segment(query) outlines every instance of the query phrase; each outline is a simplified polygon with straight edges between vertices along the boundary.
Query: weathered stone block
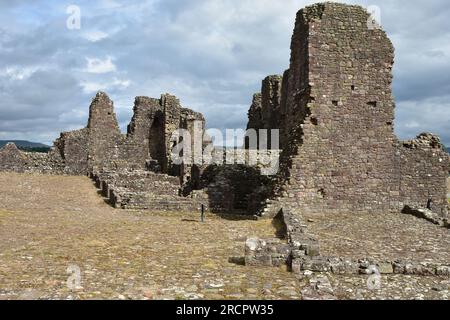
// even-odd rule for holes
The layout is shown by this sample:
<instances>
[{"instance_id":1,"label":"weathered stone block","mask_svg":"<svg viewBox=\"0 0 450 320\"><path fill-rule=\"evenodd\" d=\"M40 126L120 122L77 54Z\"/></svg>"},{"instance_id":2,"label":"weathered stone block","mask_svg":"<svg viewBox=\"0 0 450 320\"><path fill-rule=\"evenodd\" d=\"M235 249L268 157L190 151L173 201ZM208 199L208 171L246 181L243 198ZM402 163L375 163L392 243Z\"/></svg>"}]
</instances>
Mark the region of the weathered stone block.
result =
<instances>
[{"instance_id":1,"label":"weathered stone block","mask_svg":"<svg viewBox=\"0 0 450 320\"><path fill-rule=\"evenodd\" d=\"M331 265L329 261L325 258L324 258L317 257L312 259L306 260L304 261L301 267L302 270L307 270L315 272L327 272L331 271Z\"/></svg>"},{"instance_id":2,"label":"weathered stone block","mask_svg":"<svg viewBox=\"0 0 450 320\"><path fill-rule=\"evenodd\" d=\"M380 273L381 274L393 274L394 272L394 268L392 263L390 262L381 262L380 264L379 262L377 266Z\"/></svg>"},{"instance_id":3,"label":"weathered stone block","mask_svg":"<svg viewBox=\"0 0 450 320\"><path fill-rule=\"evenodd\" d=\"M436 269L436 275L441 276L450 276L450 266L438 266Z\"/></svg>"}]
</instances>

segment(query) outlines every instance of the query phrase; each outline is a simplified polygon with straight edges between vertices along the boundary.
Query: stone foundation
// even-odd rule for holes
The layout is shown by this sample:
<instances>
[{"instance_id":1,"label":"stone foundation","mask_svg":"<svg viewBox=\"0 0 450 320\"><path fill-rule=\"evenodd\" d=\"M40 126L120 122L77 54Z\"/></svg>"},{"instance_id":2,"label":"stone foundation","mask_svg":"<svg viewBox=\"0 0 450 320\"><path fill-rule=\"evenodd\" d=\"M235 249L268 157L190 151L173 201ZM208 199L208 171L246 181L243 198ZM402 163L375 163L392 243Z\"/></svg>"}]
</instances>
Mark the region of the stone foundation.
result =
<instances>
[{"instance_id":1,"label":"stone foundation","mask_svg":"<svg viewBox=\"0 0 450 320\"><path fill-rule=\"evenodd\" d=\"M98 173L92 173L91 177L95 182L96 186L113 207L123 209L150 209L158 211L169 211L198 212L203 204L207 203L208 199L193 196L183 197L180 194L180 187L179 178L167 175L141 170L133 170L120 172L110 171L105 171Z\"/></svg>"},{"instance_id":2,"label":"stone foundation","mask_svg":"<svg viewBox=\"0 0 450 320\"><path fill-rule=\"evenodd\" d=\"M245 264L250 266L261 267L277 267L283 264L287 265L292 272L300 274L306 271L322 273L327 272L343 275L362 274L396 274L450 277L450 264L446 263L433 262L405 261L404 259L378 260L371 258L350 259L339 257L330 257L321 255L319 242L315 236L308 233L307 224L300 219L301 215L288 211L281 211L276 219L280 219L283 226L283 230L287 241L275 238L270 239L248 238L245 247Z\"/></svg>"}]
</instances>

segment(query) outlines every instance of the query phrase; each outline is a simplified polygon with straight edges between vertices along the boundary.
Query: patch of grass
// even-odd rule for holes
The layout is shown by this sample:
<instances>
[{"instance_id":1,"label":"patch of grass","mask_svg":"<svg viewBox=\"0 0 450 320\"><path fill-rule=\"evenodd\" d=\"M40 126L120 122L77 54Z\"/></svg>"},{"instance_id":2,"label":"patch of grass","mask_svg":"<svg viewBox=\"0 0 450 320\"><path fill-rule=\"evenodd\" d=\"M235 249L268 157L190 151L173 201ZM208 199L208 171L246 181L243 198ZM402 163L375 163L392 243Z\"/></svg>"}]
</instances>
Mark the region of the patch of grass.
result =
<instances>
[{"instance_id":1,"label":"patch of grass","mask_svg":"<svg viewBox=\"0 0 450 320\"><path fill-rule=\"evenodd\" d=\"M0 223L1 223L3 218L6 218L12 214L11 212L0 210Z\"/></svg>"},{"instance_id":2,"label":"patch of grass","mask_svg":"<svg viewBox=\"0 0 450 320\"><path fill-rule=\"evenodd\" d=\"M9 216L11 213L11 212L0 210L0 218L3 217Z\"/></svg>"}]
</instances>

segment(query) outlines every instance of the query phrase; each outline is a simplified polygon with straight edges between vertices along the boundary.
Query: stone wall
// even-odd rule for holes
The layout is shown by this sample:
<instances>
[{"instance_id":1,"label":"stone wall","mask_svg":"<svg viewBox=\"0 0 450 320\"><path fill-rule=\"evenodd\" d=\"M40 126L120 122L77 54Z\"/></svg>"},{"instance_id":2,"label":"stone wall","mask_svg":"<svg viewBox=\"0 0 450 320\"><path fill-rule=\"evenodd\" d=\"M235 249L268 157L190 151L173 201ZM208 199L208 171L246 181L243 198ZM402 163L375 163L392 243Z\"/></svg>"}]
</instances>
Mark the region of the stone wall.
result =
<instances>
[{"instance_id":1,"label":"stone wall","mask_svg":"<svg viewBox=\"0 0 450 320\"><path fill-rule=\"evenodd\" d=\"M202 203L207 204L207 198L204 202L202 198L193 196L185 197L180 196L180 185L179 178L163 174L142 170L123 170L119 171L103 171L91 174L92 179L96 182L96 186L109 203L116 208L127 209L150 209L160 211L187 211L194 212L199 210Z\"/></svg>"},{"instance_id":2,"label":"stone wall","mask_svg":"<svg viewBox=\"0 0 450 320\"><path fill-rule=\"evenodd\" d=\"M242 164L236 164L234 165L211 165L200 170L199 175L199 184L198 189L204 190L208 197L208 206L209 210L215 213L229 213L245 215L255 215L260 207L262 202L270 195L271 185L271 181L270 177L262 175L260 170L254 166L249 166Z\"/></svg>"},{"instance_id":3,"label":"stone wall","mask_svg":"<svg viewBox=\"0 0 450 320\"><path fill-rule=\"evenodd\" d=\"M421 208L427 208L428 205L432 211L441 214L445 217L446 210L448 203L446 182L449 176L450 170L450 163L448 154L444 151L438 137L428 134L421 134L415 140L403 142L398 146L397 156L396 160L400 167L396 171L397 177L400 184L399 191L399 203L394 203L400 210L406 205Z\"/></svg>"},{"instance_id":4,"label":"stone wall","mask_svg":"<svg viewBox=\"0 0 450 320\"><path fill-rule=\"evenodd\" d=\"M52 149L48 154L42 153L38 153L24 152L18 149L14 143L9 143L0 149L0 171L27 173L31 173L35 172L40 173L49 173L60 174L64 173L64 164L59 154Z\"/></svg>"},{"instance_id":5,"label":"stone wall","mask_svg":"<svg viewBox=\"0 0 450 320\"><path fill-rule=\"evenodd\" d=\"M90 174L93 178L101 180L101 188L112 205L118 208L137 209L178 210L176 211L197 210L201 204L208 205L207 195L200 191L182 196L181 189L191 175L192 165L172 164L170 151L177 140L172 141L172 133L178 129L187 129L193 137L195 129L202 134L204 130L204 118L201 114L181 106L177 98L168 94L162 95L160 99L141 97L135 98L134 113L125 136L120 131L114 110L113 103L105 93L99 92L93 99L90 106L88 123L85 129L62 133L55 142L52 151L47 154L26 153L19 150L12 143L0 150L0 170L5 171L82 175Z\"/></svg>"},{"instance_id":6,"label":"stone wall","mask_svg":"<svg viewBox=\"0 0 450 320\"><path fill-rule=\"evenodd\" d=\"M66 166L66 172L70 174L79 175L83 174L88 171L88 136L89 130L85 128L83 129L69 132L65 132L61 133L59 138L54 142L54 146L55 150L59 153L64 162Z\"/></svg>"},{"instance_id":7,"label":"stone wall","mask_svg":"<svg viewBox=\"0 0 450 320\"><path fill-rule=\"evenodd\" d=\"M249 115L249 127L268 127L261 107L268 102L275 103L270 109L281 111L271 128L282 128L281 143L283 150L280 161L280 170L273 198L280 200L278 206L295 207L303 211L356 211L380 212L386 210L400 211L404 206L410 204L426 206L429 199L433 199L434 211L444 214L447 210L445 178L449 172L450 160L435 136L422 135L411 144L398 141L393 130L395 104L392 95L392 69L394 61L394 49L385 32L379 29L369 29L367 23L369 15L363 7L332 3L324 3L307 7L298 12L291 47L291 60L289 70L285 72L282 81L277 81L277 91L281 92L281 98L271 100L267 84L263 86L264 94L256 96ZM263 81L270 82L270 77Z\"/></svg>"},{"instance_id":8,"label":"stone wall","mask_svg":"<svg viewBox=\"0 0 450 320\"><path fill-rule=\"evenodd\" d=\"M180 170L170 161L170 151L173 145L170 139L174 130L181 128L189 130L193 133L195 120L200 124L200 130L204 130L204 118L201 114L182 107L176 97L166 94L159 99L144 97L137 97L135 101L133 118L128 126L127 134L123 135L120 131L114 110L113 103L105 93L99 92L93 99L90 107L88 123L86 128L74 131L61 133L60 137L55 141L53 151L41 158L47 157L49 163L57 161L63 162L63 172L69 174L84 175L91 171L107 169L151 169L165 173L177 175ZM10 145L2 150L2 168L9 167L18 171L24 171L23 166L27 165L33 167L32 160L34 156L29 156ZM59 166L56 171L61 172Z\"/></svg>"},{"instance_id":9,"label":"stone wall","mask_svg":"<svg viewBox=\"0 0 450 320\"><path fill-rule=\"evenodd\" d=\"M164 110L159 99L155 99L146 97L136 97L133 110L133 116L127 130L127 136L120 146L120 159L126 160L125 166L144 169L147 161L150 159L156 160L160 166L164 160L165 151L164 142Z\"/></svg>"},{"instance_id":10,"label":"stone wall","mask_svg":"<svg viewBox=\"0 0 450 320\"><path fill-rule=\"evenodd\" d=\"M242 148L225 148L215 147L206 158L212 157L212 164L185 166L185 175L190 179L184 183L182 193L187 196L193 192L200 191L206 195L208 208L213 212L218 213L229 213L241 215L256 215L264 206L273 188L274 178L277 172L280 150L249 150Z\"/></svg>"},{"instance_id":11,"label":"stone wall","mask_svg":"<svg viewBox=\"0 0 450 320\"><path fill-rule=\"evenodd\" d=\"M86 129L88 130L88 169L105 166L112 162L118 158L118 147L122 137L114 110L113 103L105 93L99 92L92 101L89 111L89 117Z\"/></svg>"},{"instance_id":12,"label":"stone wall","mask_svg":"<svg viewBox=\"0 0 450 320\"><path fill-rule=\"evenodd\" d=\"M271 130L272 129L276 129L281 130L283 126L281 122L282 121L281 108L281 99L282 77L277 75L272 75L265 78L262 83L261 93L256 93L253 98L253 101L248 113L249 122L248 120L247 130L252 129L258 130L263 129ZM270 130L267 134L267 148L271 148L271 133ZM251 148L247 138L246 140L246 148ZM258 136L257 146L260 147L261 141ZM273 146L278 149L281 146Z\"/></svg>"}]
</instances>

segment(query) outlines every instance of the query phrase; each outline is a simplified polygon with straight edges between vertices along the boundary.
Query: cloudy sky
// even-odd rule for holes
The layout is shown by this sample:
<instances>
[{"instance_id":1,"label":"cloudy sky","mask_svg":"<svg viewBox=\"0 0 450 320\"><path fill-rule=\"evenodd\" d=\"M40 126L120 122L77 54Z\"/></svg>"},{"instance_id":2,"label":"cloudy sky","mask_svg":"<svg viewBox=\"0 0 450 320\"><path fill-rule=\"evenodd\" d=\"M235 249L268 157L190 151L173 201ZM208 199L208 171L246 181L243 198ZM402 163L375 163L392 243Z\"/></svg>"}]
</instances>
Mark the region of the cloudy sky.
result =
<instances>
[{"instance_id":1,"label":"cloudy sky","mask_svg":"<svg viewBox=\"0 0 450 320\"><path fill-rule=\"evenodd\" d=\"M259 91L261 79L270 74L280 74L288 67L290 40L297 10L315 1L283 0L82 0L75 1L53 0L30 1L21 0L0 0L0 139L26 139L50 144L60 132L82 127L86 124L90 100L98 90L106 91L114 101L120 124L123 130L130 119L134 97L140 95L159 97L161 93L169 92L179 97L183 105L205 114L209 128L243 128L246 124L246 115L253 93ZM425 130L439 134L446 145L450 145L450 3L446 0L380 0L344 2L378 6L381 11L381 23L393 41L396 49L394 90L397 102L396 117L396 131L400 138L408 139ZM81 29L67 28L67 21L73 13L70 5L77 5L81 11Z\"/></svg>"}]
</instances>

